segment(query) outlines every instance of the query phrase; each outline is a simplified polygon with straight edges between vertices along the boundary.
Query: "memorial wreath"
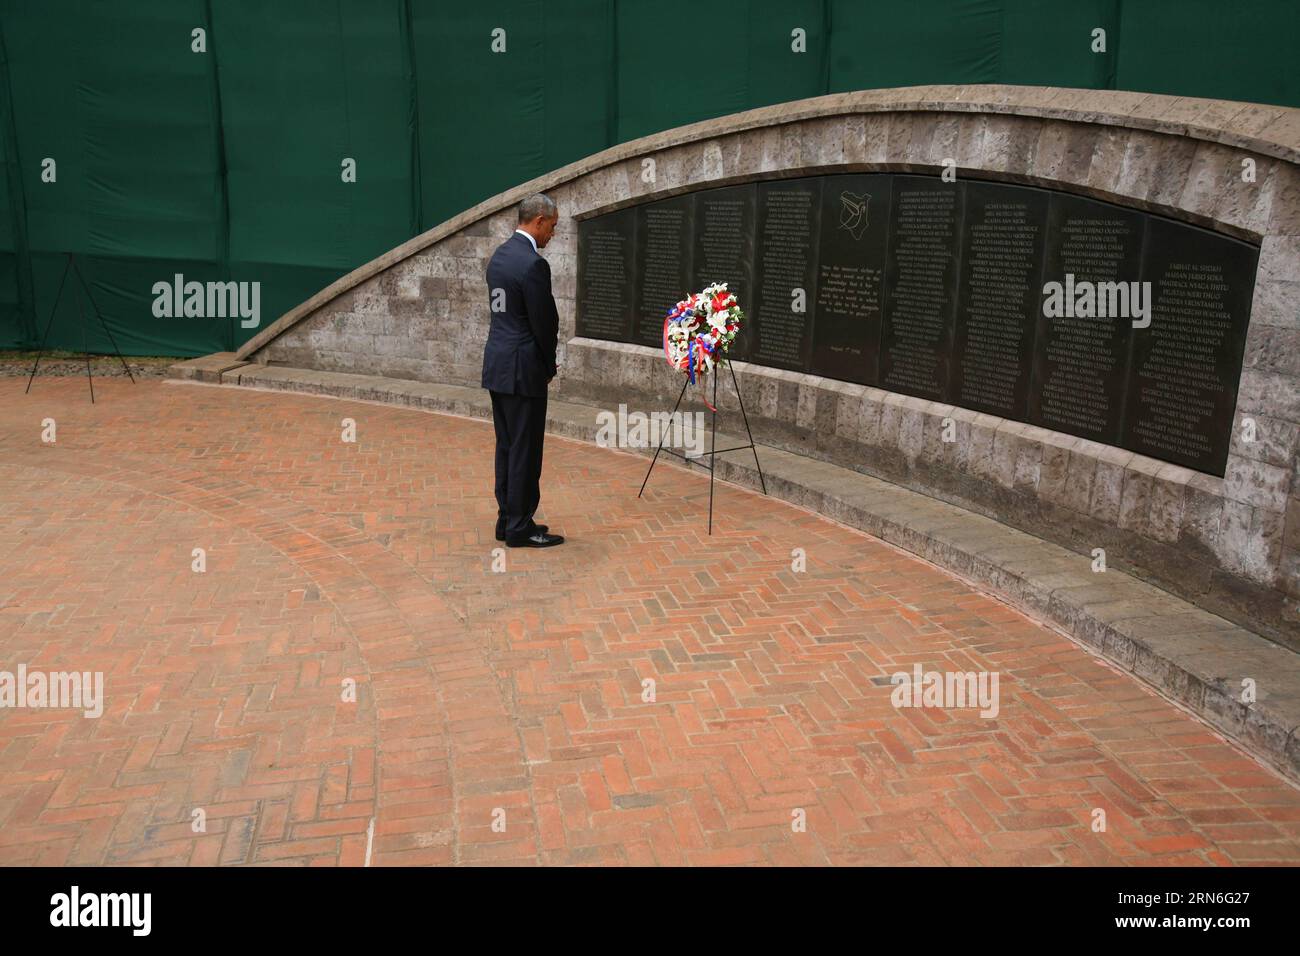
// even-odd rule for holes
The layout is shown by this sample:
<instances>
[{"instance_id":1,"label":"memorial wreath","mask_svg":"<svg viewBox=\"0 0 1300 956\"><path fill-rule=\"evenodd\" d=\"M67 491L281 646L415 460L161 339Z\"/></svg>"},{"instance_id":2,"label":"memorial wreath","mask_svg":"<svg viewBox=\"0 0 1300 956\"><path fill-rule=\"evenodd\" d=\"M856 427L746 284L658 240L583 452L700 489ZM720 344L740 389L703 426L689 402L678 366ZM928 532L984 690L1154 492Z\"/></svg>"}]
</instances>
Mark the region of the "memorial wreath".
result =
<instances>
[{"instance_id":1,"label":"memorial wreath","mask_svg":"<svg viewBox=\"0 0 1300 956\"><path fill-rule=\"evenodd\" d=\"M734 295L728 291L727 283L714 283L698 293L691 294L668 311L664 322L663 345L668 364L677 370L685 372L691 385L720 365L740 329L744 315Z\"/></svg>"}]
</instances>

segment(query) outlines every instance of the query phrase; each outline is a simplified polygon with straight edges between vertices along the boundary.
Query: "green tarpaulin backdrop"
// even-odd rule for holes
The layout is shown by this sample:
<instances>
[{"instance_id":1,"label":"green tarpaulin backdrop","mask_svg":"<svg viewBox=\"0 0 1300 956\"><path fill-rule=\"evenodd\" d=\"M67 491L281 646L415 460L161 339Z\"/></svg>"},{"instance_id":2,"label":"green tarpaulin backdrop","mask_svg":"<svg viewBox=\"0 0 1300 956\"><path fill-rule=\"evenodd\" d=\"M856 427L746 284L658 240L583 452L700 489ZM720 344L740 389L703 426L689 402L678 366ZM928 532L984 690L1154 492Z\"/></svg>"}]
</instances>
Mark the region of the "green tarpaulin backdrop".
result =
<instances>
[{"instance_id":1,"label":"green tarpaulin backdrop","mask_svg":"<svg viewBox=\"0 0 1300 956\"><path fill-rule=\"evenodd\" d=\"M700 119L829 92L930 83L1004 83L1126 89L1300 106L1300 77L1292 45L1300 33L1300 4L1293 0L956 0L478 0L471 4L392 0L0 0L0 347L34 347L50 318L68 252L73 252L116 343L125 354L197 355L237 346L257 332L227 318L155 317L153 285L160 281L259 281L261 327L344 273L492 194L616 143ZM50 346L79 349L84 345L73 296L66 291L51 327ZM89 350L111 351L110 341L91 320ZM1091 50L1096 28L1106 30L1106 53ZM795 29L805 31L806 53L792 50ZM343 163L355 160L356 182L344 182ZM204 51L195 51L194 30L203 30Z\"/></svg>"}]
</instances>

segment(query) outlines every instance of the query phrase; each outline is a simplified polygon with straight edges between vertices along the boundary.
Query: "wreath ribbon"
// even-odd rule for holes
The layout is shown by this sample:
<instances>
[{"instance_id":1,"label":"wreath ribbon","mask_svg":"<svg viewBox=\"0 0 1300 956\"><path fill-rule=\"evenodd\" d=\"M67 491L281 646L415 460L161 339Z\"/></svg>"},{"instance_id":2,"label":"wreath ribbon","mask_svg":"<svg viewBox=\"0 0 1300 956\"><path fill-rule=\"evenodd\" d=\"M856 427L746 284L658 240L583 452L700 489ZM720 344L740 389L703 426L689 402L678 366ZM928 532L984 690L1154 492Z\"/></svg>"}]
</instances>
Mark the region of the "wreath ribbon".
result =
<instances>
[{"instance_id":1,"label":"wreath ribbon","mask_svg":"<svg viewBox=\"0 0 1300 956\"><path fill-rule=\"evenodd\" d=\"M694 351L697 346L703 351L712 356L715 347L698 336L694 336L691 341L692 367L689 380L693 384L695 380L693 367L694 361ZM708 400L703 379L704 366L702 357L700 360L701 370L700 380L701 398L711 411L718 411Z\"/></svg>"}]
</instances>

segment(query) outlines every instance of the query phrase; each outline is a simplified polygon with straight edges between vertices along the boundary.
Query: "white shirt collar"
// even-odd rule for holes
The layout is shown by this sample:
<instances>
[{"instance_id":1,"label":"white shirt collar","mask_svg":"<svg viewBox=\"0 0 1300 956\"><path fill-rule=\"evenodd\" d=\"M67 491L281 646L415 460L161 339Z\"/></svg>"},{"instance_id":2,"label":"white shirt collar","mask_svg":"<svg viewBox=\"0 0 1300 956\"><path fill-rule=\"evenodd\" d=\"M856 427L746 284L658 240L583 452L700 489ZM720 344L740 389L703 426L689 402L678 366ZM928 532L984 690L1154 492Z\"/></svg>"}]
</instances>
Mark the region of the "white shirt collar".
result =
<instances>
[{"instance_id":1,"label":"white shirt collar","mask_svg":"<svg viewBox=\"0 0 1300 956\"><path fill-rule=\"evenodd\" d=\"M536 241L529 233L521 229L516 229L515 232L526 237L532 246L535 252L539 252Z\"/></svg>"}]
</instances>

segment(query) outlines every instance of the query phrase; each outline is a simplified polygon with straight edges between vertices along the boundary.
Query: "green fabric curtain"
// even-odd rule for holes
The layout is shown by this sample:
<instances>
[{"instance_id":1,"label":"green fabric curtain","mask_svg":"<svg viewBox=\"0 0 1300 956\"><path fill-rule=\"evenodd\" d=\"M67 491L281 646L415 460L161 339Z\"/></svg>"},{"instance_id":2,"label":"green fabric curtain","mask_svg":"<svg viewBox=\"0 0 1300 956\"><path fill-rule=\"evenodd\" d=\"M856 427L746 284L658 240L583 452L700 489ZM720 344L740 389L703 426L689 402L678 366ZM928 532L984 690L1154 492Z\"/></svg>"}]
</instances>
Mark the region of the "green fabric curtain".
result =
<instances>
[{"instance_id":1,"label":"green fabric curtain","mask_svg":"<svg viewBox=\"0 0 1300 956\"><path fill-rule=\"evenodd\" d=\"M1300 5L1288 0L1227 4L1212 0L862 0L483 0L468 5L405 0L40 0L0 1L0 347L35 347L50 320L61 275L72 252L111 335L125 354L195 355L235 347L318 289L387 249L504 189L617 143L689 122L829 92L914 84L984 82L1132 89L1300 106L1300 76L1289 44L1300 32ZM180 273L187 282L259 282L259 327L242 328L238 318L155 317L153 286ZM50 329L50 346L81 349L84 341L71 289L65 289ZM86 347L110 352L110 340L89 314ZM1092 51L1095 29L1106 31L1106 52ZM192 50L194 30L205 31L206 50ZM355 181L344 181L344 162L355 163Z\"/></svg>"},{"instance_id":2,"label":"green fabric curtain","mask_svg":"<svg viewBox=\"0 0 1300 956\"><path fill-rule=\"evenodd\" d=\"M502 191L610 145L613 4L605 0L482 0L454 8L412 1L416 83L413 90L419 122L422 227L427 229Z\"/></svg>"},{"instance_id":3,"label":"green fabric curtain","mask_svg":"<svg viewBox=\"0 0 1300 956\"><path fill-rule=\"evenodd\" d=\"M0 348L20 347L32 340L35 334L31 321L32 313L30 299L29 270L19 268L19 262L27 263L25 210L18 181L20 171L16 155L16 144L3 38L0 34L0 215L5 218L0 223Z\"/></svg>"}]
</instances>

